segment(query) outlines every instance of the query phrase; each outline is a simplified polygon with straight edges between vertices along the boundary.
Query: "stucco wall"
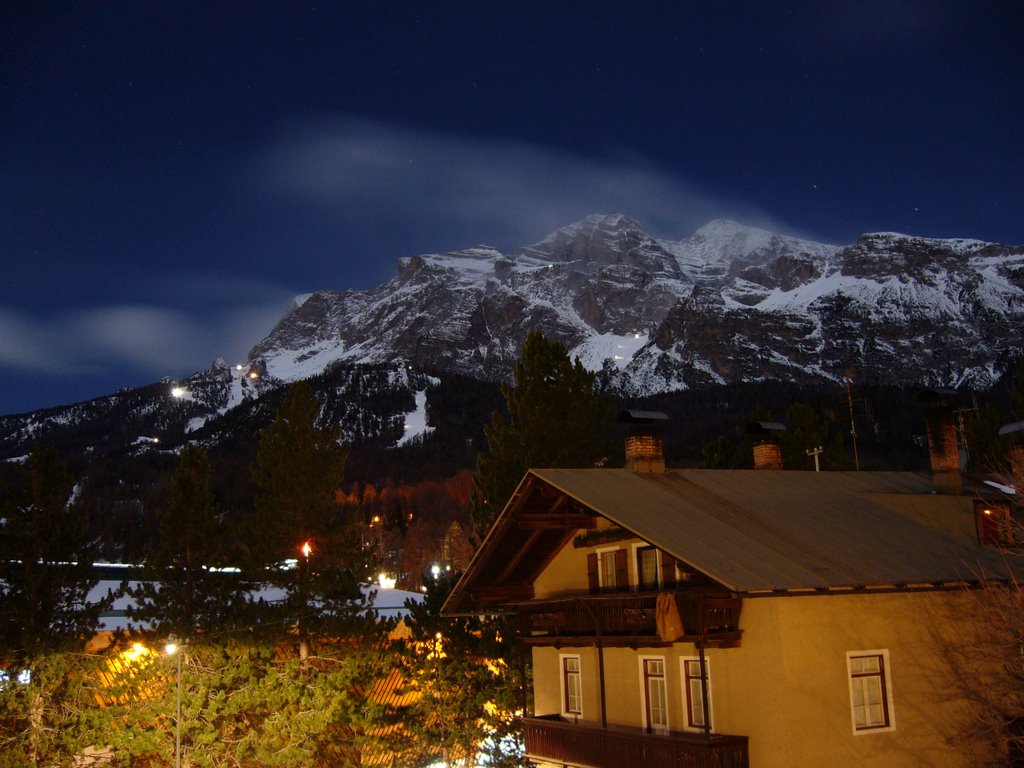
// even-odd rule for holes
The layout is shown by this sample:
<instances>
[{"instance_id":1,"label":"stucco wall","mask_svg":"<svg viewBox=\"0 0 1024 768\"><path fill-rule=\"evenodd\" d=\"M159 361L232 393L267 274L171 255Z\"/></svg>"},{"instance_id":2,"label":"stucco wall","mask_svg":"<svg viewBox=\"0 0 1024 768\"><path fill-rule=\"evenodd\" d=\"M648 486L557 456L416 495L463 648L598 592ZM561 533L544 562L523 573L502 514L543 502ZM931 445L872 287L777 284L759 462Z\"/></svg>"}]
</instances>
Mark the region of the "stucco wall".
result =
<instances>
[{"instance_id":1,"label":"stucco wall","mask_svg":"<svg viewBox=\"0 0 1024 768\"><path fill-rule=\"evenodd\" d=\"M634 537L629 539L609 541L591 546L576 548L571 542L556 555L534 583L534 594L536 599L551 598L569 594L586 593L588 588L587 573L587 554L609 549L627 548L629 555L630 584L636 584L635 548L645 543ZM610 527L606 521L599 521L598 531L606 530ZM580 530L577 534L586 534L589 532Z\"/></svg>"},{"instance_id":2,"label":"stucco wall","mask_svg":"<svg viewBox=\"0 0 1024 768\"><path fill-rule=\"evenodd\" d=\"M964 652L964 617L974 615L972 593L952 592L793 596L745 599L740 623L744 633L740 648L707 650L712 690L712 722L716 732L749 736L752 768L804 766L976 766L983 758L969 738L972 717L963 692L952 680L952 655ZM639 657L649 655L665 657L671 730L682 731L685 721L681 657L696 656L694 645L678 643L669 648L635 649L609 648L604 651L608 723L639 726L643 723ZM852 725L846 652L883 649L888 651L895 727L892 731L855 734ZM600 724L597 651L593 648L534 649L535 713L560 713L560 653L577 653L581 656L584 709L581 722Z\"/></svg>"}]
</instances>

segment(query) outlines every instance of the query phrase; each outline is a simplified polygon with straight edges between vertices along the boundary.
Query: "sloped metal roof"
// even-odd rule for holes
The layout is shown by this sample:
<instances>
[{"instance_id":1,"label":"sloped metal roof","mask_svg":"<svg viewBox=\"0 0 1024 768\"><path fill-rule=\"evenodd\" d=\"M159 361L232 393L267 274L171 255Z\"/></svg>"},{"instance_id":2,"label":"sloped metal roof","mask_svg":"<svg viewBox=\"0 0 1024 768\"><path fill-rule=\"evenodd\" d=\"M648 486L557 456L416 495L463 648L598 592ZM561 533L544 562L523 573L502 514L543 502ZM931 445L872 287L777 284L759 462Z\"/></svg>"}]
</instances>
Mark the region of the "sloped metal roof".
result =
<instances>
[{"instance_id":1,"label":"sloped metal roof","mask_svg":"<svg viewBox=\"0 0 1024 768\"><path fill-rule=\"evenodd\" d=\"M1005 575L1007 566L998 552L929 522L920 509L935 504L937 522L961 515L973 521L972 498L935 495L927 478L911 473L875 472L794 472L754 470L670 470L663 473L637 473L627 469L534 469L528 473L737 592L816 589L974 581L981 575Z\"/></svg>"}]
</instances>

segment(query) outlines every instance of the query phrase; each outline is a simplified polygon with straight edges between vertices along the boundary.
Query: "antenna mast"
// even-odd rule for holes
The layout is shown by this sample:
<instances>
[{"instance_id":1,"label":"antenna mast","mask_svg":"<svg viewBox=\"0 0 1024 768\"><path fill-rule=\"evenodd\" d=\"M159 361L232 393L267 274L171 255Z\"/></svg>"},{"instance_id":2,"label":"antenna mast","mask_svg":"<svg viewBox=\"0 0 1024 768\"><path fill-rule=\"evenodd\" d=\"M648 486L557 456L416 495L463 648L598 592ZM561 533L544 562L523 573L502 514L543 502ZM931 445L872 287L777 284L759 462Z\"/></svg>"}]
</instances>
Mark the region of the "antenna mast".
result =
<instances>
[{"instance_id":1,"label":"antenna mast","mask_svg":"<svg viewBox=\"0 0 1024 768\"><path fill-rule=\"evenodd\" d=\"M859 459L857 445L857 435L855 425L852 393L849 378L846 381L846 390L850 420L850 432L852 439L853 450L856 470L859 471Z\"/></svg>"}]
</instances>

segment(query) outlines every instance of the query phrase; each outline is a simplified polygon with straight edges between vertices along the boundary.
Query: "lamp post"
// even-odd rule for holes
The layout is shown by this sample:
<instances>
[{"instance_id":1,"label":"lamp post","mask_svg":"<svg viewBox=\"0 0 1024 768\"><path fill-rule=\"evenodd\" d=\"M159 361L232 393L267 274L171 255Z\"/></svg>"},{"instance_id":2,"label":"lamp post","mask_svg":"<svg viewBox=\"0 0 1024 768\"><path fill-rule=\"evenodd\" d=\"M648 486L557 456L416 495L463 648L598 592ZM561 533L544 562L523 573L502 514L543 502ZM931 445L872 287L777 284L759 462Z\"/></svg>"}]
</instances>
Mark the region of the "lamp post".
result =
<instances>
[{"instance_id":1,"label":"lamp post","mask_svg":"<svg viewBox=\"0 0 1024 768\"><path fill-rule=\"evenodd\" d=\"M309 558L313 551L312 542L307 539L301 546L300 551L303 559L298 563L299 573L300 613L298 617L299 656L304 668L309 654L308 616L309 608L309 587L308 583L309 573Z\"/></svg>"},{"instance_id":2,"label":"lamp post","mask_svg":"<svg viewBox=\"0 0 1024 768\"><path fill-rule=\"evenodd\" d=\"M180 647L173 635L169 637L165 647L165 652L176 657L176 706L175 729L175 749L174 760L175 768L180 768L181 764L181 706L182 684L182 655Z\"/></svg>"}]
</instances>

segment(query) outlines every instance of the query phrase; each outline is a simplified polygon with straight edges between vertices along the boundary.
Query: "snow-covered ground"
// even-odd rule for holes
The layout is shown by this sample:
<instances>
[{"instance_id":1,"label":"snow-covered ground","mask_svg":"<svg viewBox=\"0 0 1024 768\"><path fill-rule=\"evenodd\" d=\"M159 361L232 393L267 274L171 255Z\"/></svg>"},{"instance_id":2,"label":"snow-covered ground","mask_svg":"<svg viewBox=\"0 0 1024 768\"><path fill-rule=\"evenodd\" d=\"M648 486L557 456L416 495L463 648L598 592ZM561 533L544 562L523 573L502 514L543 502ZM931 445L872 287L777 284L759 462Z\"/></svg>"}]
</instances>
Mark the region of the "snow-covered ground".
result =
<instances>
[{"instance_id":1,"label":"snow-covered ground","mask_svg":"<svg viewBox=\"0 0 1024 768\"><path fill-rule=\"evenodd\" d=\"M426 407L427 395L425 390L415 392L416 409L412 412L405 415L404 434L398 441L397 446L405 445L418 438L427 434L434 429L427 424L427 412Z\"/></svg>"},{"instance_id":2,"label":"snow-covered ground","mask_svg":"<svg viewBox=\"0 0 1024 768\"><path fill-rule=\"evenodd\" d=\"M648 334L636 332L628 335L605 334L595 335L570 352L571 357L579 357L580 361L588 370L595 371L601 370L605 360L612 360L618 369L623 369L633 358L637 351L644 347L649 340Z\"/></svg>"},{"instance_id":3,"label":"snow-covered ground","mask_svg":"<svg viewBox=\"0 0 1024 768\"><path fill-rule=\"evenodd\" d=\"M423 594L390 587L386 588L375 585L365 585L362 592L371 598L370 606L380 618L400 618L408 614L405 604L407 600L422 602ZM97 602L111 593L117 594L124 581L115 577L116 572L122 570L127 576L132 566L121 564L99 564L105 572L105 577L98 582L88 594L87 601L91 603ZM129 621L126 615L127 610L133 606L133 600L127 595L120 595L111 607L100 618L99 630L125 630L129 628ZM264 588L254 593L253 597L272 603L283 600L285 596L282 590ZM131 579L128 583L129 588L136 588L141 583Z\"/></svg>"}]
</instances>

